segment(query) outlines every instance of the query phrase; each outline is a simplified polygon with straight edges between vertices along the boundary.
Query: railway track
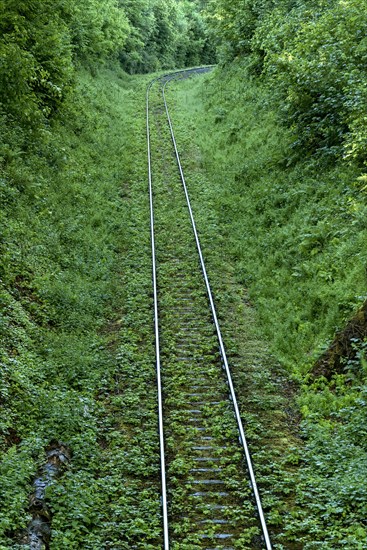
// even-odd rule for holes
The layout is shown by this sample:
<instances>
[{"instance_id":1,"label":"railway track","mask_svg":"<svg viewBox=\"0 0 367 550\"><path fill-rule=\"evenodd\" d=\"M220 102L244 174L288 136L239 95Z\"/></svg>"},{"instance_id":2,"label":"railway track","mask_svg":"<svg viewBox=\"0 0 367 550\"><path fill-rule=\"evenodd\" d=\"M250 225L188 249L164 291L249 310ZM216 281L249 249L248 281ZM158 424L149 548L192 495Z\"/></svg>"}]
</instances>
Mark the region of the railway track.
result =
<instances>
[{"instance_id":1,"label":"railway track","mask_svg":"<svg viewBox=\"0 0 367 550\"><path fill-rule=\"evenodd\" d=\"M237 402L211 290L179 155L165 95L166 87L172 80L209 70L202 68L174 73L153 81L147 91L147 129L153 270L154 304L161 461L164 550L196 550L271 549L271 544Z\"/></svg>"}]
</instances>

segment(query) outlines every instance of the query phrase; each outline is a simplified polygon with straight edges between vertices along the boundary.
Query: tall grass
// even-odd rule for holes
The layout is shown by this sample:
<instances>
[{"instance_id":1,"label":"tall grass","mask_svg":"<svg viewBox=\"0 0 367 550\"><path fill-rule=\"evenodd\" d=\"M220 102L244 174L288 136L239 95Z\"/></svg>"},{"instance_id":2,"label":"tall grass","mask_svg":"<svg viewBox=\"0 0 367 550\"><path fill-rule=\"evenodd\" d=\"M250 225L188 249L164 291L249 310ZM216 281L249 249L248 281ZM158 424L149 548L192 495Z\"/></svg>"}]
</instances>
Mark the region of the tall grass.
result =
<instances>
[{"instance_id":1,"label":"tall grass","mask_svg":"<svg viewBox=\"0 0 367 550\"><path fill-rule=\"evenodd\" d=\"M352 165L328 165L313 156L298 160L293 154L291 134L278 121L277 114L271 107L271 91L251 80L239 64L210 77L204 85L196 82L196 138L202 152L204 165L211 176L214 204L225 233L227 253L236 260L237 279L248 289L260 315L265 336L269 341L275 354L294 372L307 370L314 359L366 298L366 277L367 251L365 245L367 233L365 192L358 181L359 171Z\"/></svg>"},{"instance_id":2,"label":"tall grass","mask_svg":"<svg viewBox=\"0 0 367 550\"><path fill-rule=\"evenodd\" d=\"M365 526L367 507L365 495L360 491L367 473L367 449L365 435L366 395L367 391L366 342L358 335L349 343L354 352L339 358L339 370L328 367L325 376L311 367L321 351L333 337L337 328L342 328L365 299L366 233L366 201L362 178L356 166L330 165L313 156L301 158L293 153L291 136L279 122L270 91L258 80L251 80L239 62L224 70L220 68L203 82L193 80L182 84L171 95L178 111L172 122L179 129L177 140L191 181L202 181L202 193L194 193L193 209L207 208L219 235L211 242L206 241L207 227L197 223L204 241L204 250L213 250L219 240L237 281L237 293L249 294L257 314L252 319L251 327L237 335L245 348L250 334L257 332L259 351L269 343L274 356L287 367L288 377L298 380L296 400L299 413L290 424L297 428L298 442L286 436L279 466L272 459L276 437L272 436L262 451L263 456L269 453L268 462L272 485L283 493L284 506L275 505L273 518L281 530L273 539L274 548L306 549L365 548L367 532ZM250 383L237 387L241 399L257 399L259 410L271 412L270 425L275 426L276 413L268 401L263 365L256 365L254 372L244 359L237 367L241 379L249 377ZM285 377L280 382L278 392L293 406ZM263 376L259 395L251 388L251 382ZM233 306L227 293L224 299L228 308ZM255 462L257 469L262 458L255 454ZM243 407L245 418L252 404ZM223 277L223 272L215 273L215 279ZM248 420L246 430L252 429Z\"/></svg>"},{"instance_id":3,"label":"tall grass","mask_svg":"<svg viewBox=\"0 0 367 550\"><path fill-rule=\"evenodd\" d=\"M149 333L150 313L140 306L128 329L124 318L135 310L134 300L141 299L149 309L149 300L142 284L137 292L126 275L140 262L139 275L149 289L150 271L148 222L145 237L140 230L138 245L133 245L137 225L146 209L146 169L144 101L146 79L128 77L117 67L95 69L95 75L79 71L76 91L48 131L26 144L13 128L2 134L0 278L1 321L0 444L0 548L20 548L29 520L29 497L34 491L33 480L44 461L48 445L61 441L71 449L72 464L61 480L48 489L48 505L53 514L52 548L101 548L108 537L112 545L124 537L141 536L134 523L123 526L119 515L123 507L134 508L141 521L148 515L152 528L146 538L155 538L159 527L156 491L145 486L124 491L121 480L131 487L156 469L154 443L149 447L150 457L134 443L127 444L130 437L125 406L113 404L132 391L124 378L129 366L121 366L125 354L118 350L124 331L130 331L130 349L134 349L133 338L139 340L141 326ZM143 365L140 376L154 376L153 361L149 356L150 340L148 335L139 345L136 361ZM131 431L138 442L140 437L135 426ZM143 471L135 481L126 477ZM150 404L155 425L154 407Z\"/></svg>"}]
</instances>

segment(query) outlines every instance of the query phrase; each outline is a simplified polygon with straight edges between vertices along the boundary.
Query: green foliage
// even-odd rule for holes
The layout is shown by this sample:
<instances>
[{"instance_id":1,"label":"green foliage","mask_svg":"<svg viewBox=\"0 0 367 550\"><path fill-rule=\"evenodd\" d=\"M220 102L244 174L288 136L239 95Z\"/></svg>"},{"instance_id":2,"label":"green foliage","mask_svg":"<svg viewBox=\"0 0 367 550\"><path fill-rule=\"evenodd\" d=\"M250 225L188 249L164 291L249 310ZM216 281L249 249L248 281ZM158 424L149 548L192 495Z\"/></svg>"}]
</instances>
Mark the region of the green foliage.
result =
<instances>
[{"instance_id":1,"label":"green foliage","mask_svg":"<svg viewBox=\"0 0 367 550\"><path fill-rule=\"evenodd\" d=\"M312 2L294 2L287 0L279 2L248 0L237 9L237 3L230 0L211 0L211 18L212 26L225 51L225 59L231 60L238 56L246 56L253 74L262 74L267 84L272 88L276 107L286 123L294 132L293 144L303 155L305 150L312 154L316 152L326 160L337 157L363 164L366 160L366 137L365 128L366 106L366 73L365 69L366 51L365 37L367 29L366 6L365 1L316 0Z\"/></svg>"},{"instance_id":2,"label":"green foliage","mask_svg":"<svg viewBox=\"0 0 367 550\"><path fill-rule=\"evenodd\" d=\"M131 73L155 71L162 69L188 66L203 63L211 63L216 57L210 43L203 8L203 3L196 0L140 0L136 1L128 0L120 0L121 7L125 10L131 26L131 32L125 47L121 49L120 58L123 67Z\"/></svg>"},{"instance_id":3,"label":"green foliage","mask_svg":"<svg viewBox=\"0 0 367 550\"><path fill-rule=\"evenodd\" d=\"M304 434L308 441L307 450L299 476L299 487L297 498L302 512L296 515L294 528L304 529L310 523L314 532L322 534L326 549L343 545L362 549L366 539L366 531L361 519L365 516L367 507L365 495L361 490L367 467L367 448L365 443L366 373L365 361L366 341L355 340L355 355L345 362L343 373L332 377L330 382L321 376L308 385L304 386L300 402L305 419L303 424ZM313 548L312 543L307 543L304 548Z\"/></svg>"},{"instance_id":4,"label":"green foliage","mask_svg":"<svg viewBox=\"0 0 367 550\"><path fill-rule=\"evenodd\" d=\"M367 30L366 3L351 2L336 2L328 6L320 5L320 13L315 12L314 7L302 6L295 9L289 14L283 10L274 11L258 30L255 42L258 47L266 52L265 69L270 79L270 84L276 88L280 101L284 101L283 113L288 123L296 128L299 146L312 151L318 150L325 155L338 153L339 156L360 161L365 161L366 141L365 128L361 123L366 112L366 73L365 68L366 50L364 40Z\"/></svg>"},{"instance_id":5,"label":"green foliage","mask_svg":"<svg viewBox=\"0 0 367 550\"><path fill-rule=\"evenodd\" d=\"M0 53L2 61L0 71L1 110L22 126L37 128L60 108L72 88L75 71L75 64L79 59L85 62L98 58L105 58L121 48L128 32L128 24L123 12L117 8L115 0L84 0L78 3L60 0L56 2L48 0L16 1L10 0L0 2L1 17L0 22Z\"/></svg>"},{"instance_id":6,"label":"green foliage","mask_svg":"<svg viewBox=\"0 0 367 550\"><path fill-rule=\"evenodd\" d=\"M18 449L14 445L2 454L0 461L0 477L1 481L0 492L0 533L8 532L23 526L27 518L25 511L28 503L29 483L30 476L34 473L34 461L28 449Z\"/></svg>"},{"instance_id":7,"label":"green foliage","mask_svg":"<svg viewBox=\"0 0 367 550\"><path fill-rule=\"evenodd\" d=\"M102 547L107 537L115 546L124 540L125 548L142 535L140 521L152 525L147 544L154 542L160 532L158 490L148 477L156 474L157 465L154 373L150 333L151 319L149 296L151 283L149 229L146 223L146 202L144 116L145 79L139 85L116 66L113 71L105 69L93 77L86 71L79 70L76 89L65 104L59 120L56 116L48 132L24 153L16 141L18 134L8 128L5 137L15 148L7 150L1 170L0 314L0 403L0 547L15 548L29 522L29 497L37 470L44 461L44 451L51 442L62 441L72 450L70 469L48 489L47 499L54 516L53 548ZM117 353L122 325L129 343ZM140 424L141 401L148 402L146 387L150 387L149 404ZM136 522L122 520L133 507L135 511ZM128 400L140 390L141 400ZM121 484L122 478L129 481L129 489ZM144 233L146 255L141 254ZM136 370L125 376L131 363ZM142 160L136 163L137 150Z\"/></svg>"},{"instance_id":8,"label":"green foliage","mask_svg":"<svg viewBox=\"0 0 367 550\"><path fill-rule=\"evenodd\" d=\"M47 116L58 107L67 92L72 76L72 56L71 45L66 36L68 31L67 27L61 16L59 5L55 7L52 2L41 3L37 2L2 2L1 10L2 16L0 22L1 35L0 48L2 60L0 76L0 82L2 101L2 108L24 122L35 122Z\"/></svg>"},{"instance_id":9,"label":"green foliage","mask_svg":"<svg viewBox=\"0 0 367 550\"><path fill-rule=\"evenodd\" d=\"M195 2L187 0L178 4L177 32L176 41L176 66L180 67L195 66L202 64L211 64L215 62L216 56L212 42L209 33L205 11L204 12L205 3Z\"/></svg>"},{"instance_id":10,"label":"green foliage","mask_svg":"<svg viewBox=\"0 0 367 550\"><path fill-rule=\"evenodd\" d=\"M0 156L6 158L14 144L14 135L7 139L7 133L16 130L19 135L18 141L22 150L48 133L50 120L61 111L67 99L72 100L72 93L75 87L75 69L81 64L95 71L97 63L118 56L124 68L131 73L142 72L210 62L214 59L214 53L209 43L203 11L203 3L196 0L138 0L81 0L77 2L70 0L45 1L35 0L30 1L0 0L0 39L0 121L3 128L1 133Z\"/></svg>"},{"instance_id":11,"label":"green foliage","mask_svg":"<svg viewBox=\"0 0 367 550\"><path fill-rule=\"evenodd\" d=\"M244 66L239 63L226 73L221 72L220 79L214 78L211 87L206 89L205 102L208 113L198 132L206 136L199 142L205 153L206 164L217 184L217 199L214 206L222 213L228 248L237 260L238 274L256 301L267 335L274 343L276 354L292 366L299 363L299 354L316 354L324 344L365 299L365 267L367 260L363 244L366 237L366 225L364 220L366 208L360 182L356 181L359 171L355 166L344 167L341 160L337 166L321 168L317 161L310 159L294 164L290 147L292 135L279 124L276 113L268 106L272 104L268 89L259 87L251 77L242 81Z\"/></svg>"},{"instance_id":12,"label":"green foliage","mask_svg":"<svg viewBox=\"0 0 367 550\"><path fill-rule=\"evenodd\" d=\"M98 59L104 59L109 56L117 54L124 45L130 32L129 24L124 10L119 7L118 0L81 0L76 3L72 2L70 17L68 24L70 31L73 48L76 57L85 61Z\"/></svg>"},{"instance_id":13,"label":"green foliage","mask_svg":"<svg viewBox=\"0 0 367 550\"><path fill-rule=\"evenodd\" d=\"M219 70L203 84L186 82L178 95L180 102L180 150L189 168L187 180L191 181L194 163L200 166L209 184L194 195L194 210L203 203L212 213L212 222L197 226L204 239L210 225L215 224L229 263L241 287L247 289L259 315L262 328L275 356L281 359L301 383L298 405L301 412L300 440L285 440L279 461L275 450L267 456L268 471L263 472L260 483L265 489L265 506L271 505L270 524L280 527L273 539L274 547L285 548L293 545L308 549L323 548L365 548L366 497L361 488L366 475L367 451L365 440L366 390L366 342L356 339L354 354L344 361L342 372L330 379L310 377L307 372L314 358L365 299L366 236L364 178L356 180L359 170L356 166L345 167L342 160L334 167L323 165L311 158L289 162L292 136L280 123L267 87L260 87L258 81L247 71L245 63L234 63L226 70ZM236 373L236 387L241 387L240 398L248 412L257 400L258 406L254 415L246 413L246 428L256 447L261 429L258 425L259 410L273 410L273 423L280 412L267 396L265 379L261 381L259 396L250 384L262 377L264 366L252 357L254 373L249 377L250 366L244 361ZM267 452L259 444L259 453L255 455L256 468ZM251 339L246 329L240 334L245 348ZM205 253L209 255L213 247L214 238L206 243ZM284 379L279 381L279 394L288 385ZM268 488L268 483L277 486L277 495ZM276 438L272 434L267 443L273 444ZM255 350L261 350L262 344L256 341ZM219 312L224 305L220 299Z\"/></svg>"},{"instance_id":14,"label":"green foliage","mask_svg":"<svg viewBox=\"0 0 367 550\"><path fill-rule=\"evenodd\" d=\"M264 16L274 5L273 0L245 0L241 2L234 0L210 0L208 6L208 13L210 25L213 30L213 39L217 44L222 55L226 59L232 59L240 55L252 53L252 39L256 29Z\"/></svg>"}]
</instances>

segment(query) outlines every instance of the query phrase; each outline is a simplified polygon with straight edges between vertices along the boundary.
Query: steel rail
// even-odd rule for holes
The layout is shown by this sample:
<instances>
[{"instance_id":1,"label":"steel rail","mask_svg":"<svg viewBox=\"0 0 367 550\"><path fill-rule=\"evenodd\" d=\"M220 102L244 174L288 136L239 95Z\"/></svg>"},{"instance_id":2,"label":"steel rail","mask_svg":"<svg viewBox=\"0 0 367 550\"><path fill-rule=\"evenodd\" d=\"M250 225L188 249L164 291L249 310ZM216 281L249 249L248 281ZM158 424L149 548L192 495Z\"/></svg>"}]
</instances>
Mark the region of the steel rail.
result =
<instances>
[{"instance_id":1,"label":"steel rail","mask_svg":"<svg viewBox=\"0 0 367 550\"><path fill-rule=\"evenodd\" d=\"M219 324L210 284L204 260L201 246L185 179L177 144L174 133L173 126L167 103L165 92L167 84L178 76L173 75L162 85L162 92L166 113L176 157L178 167L186 199L201 265L211 309L212 315L216 330L222 359L226 374L238 427L240 435L240 441L243 447L250 479L255 499L263 534L264 539L267 550L271 550L272 547L265 518L249 449L247 442L234 387L227 357Z\"/></svg>"},{"instance_id":2,"label":"steel rail","mask_svg":"<svg viewBox=\"0 0 367 550\"><path fill-rule=\"evenodd\" d=\"M153 185L152 170L151 147L149 109L149 97L152 86L159 79L155 79L148 85L146 96L146 119L147 141L148 165L149 194L150 210L151 249L152 251L152 272L154 303L155 350L156 352L156 366L158 394L158 421L160 452L161 480L161 488L163 527L163 546L164 550L169 550L169 538L168 515L166 472L164 438L163 409L163 400L161 374L160 339L159 332L159 318L158 303L157 280L156 264L155 243L154 209L153 200Z\"/></svg>"},{"instance_id":3,"label":"steel rail","mask_svg":"<svg viewBox=\"0 0 367 550\"><path fill-rule=\"evenodd\" d=\"M163 527L163 546L164 550L169 550L170 545L169 534L168 507L167 496L166 463L165 458L163 410L163 399L161 367L158 299L156 259L154 210L152 165L149 108L150 104L149 99L151 89L154 83L168 77L178 76L199 70L209 69L211 66L206 67L192 68L173 72L153 79L148 85L146 93L146 125L147 147L148 169L150 215L151 252L152 256L152 273L154 313L155 350L156 358L157 391L158 411L158 421L160 456L161 484L161 500Z\"/></svg>"}]
</instances>

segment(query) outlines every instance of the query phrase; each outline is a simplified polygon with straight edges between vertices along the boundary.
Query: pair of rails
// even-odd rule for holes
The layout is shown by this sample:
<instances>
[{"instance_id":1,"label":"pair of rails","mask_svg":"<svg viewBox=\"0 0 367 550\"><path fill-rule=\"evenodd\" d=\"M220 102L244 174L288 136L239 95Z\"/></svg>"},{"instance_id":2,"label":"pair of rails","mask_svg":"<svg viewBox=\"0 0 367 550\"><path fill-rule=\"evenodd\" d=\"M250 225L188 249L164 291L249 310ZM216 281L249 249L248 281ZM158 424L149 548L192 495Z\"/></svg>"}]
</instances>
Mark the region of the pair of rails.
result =
<instances>
[{"instance_id":1,"label":"pair of rails","mask_svg":"<svg viewBox=\"0 0 367 550\"><path fill-rule=\"evenodd\" d=\"M169 74L154 80L148 86L146 97L146 112L148 164L152 259L153 271L152 269L154 304L155 341L158 395L158 415L160 450L161 489L162 493L163 543L164 550L169 550L171 546L170 537L170 519L167 475L165 445L164 390L162 382L162 370L160 332L160 316L157 266L154 187L154 180L152 154L151 119L151 93L154 86L161 86L161 99L168 125L180 180L187 205L188 221L191 225L210 310L210 315L215 329L222 365L229 390L229 397L236 421L240 443L244 456L248 475L251 485L254 504L254 512L257 516L261 527L262 537L261 545L268 550L272 548L257 484L253 465L246 438L230 369L224 344L211 288L205 264L201 246L179 153L165 92L169 83L178 78L184 78L209 71L210 67L202 67Z\"/></svg>"}]
</instances>

